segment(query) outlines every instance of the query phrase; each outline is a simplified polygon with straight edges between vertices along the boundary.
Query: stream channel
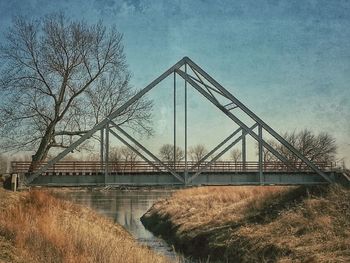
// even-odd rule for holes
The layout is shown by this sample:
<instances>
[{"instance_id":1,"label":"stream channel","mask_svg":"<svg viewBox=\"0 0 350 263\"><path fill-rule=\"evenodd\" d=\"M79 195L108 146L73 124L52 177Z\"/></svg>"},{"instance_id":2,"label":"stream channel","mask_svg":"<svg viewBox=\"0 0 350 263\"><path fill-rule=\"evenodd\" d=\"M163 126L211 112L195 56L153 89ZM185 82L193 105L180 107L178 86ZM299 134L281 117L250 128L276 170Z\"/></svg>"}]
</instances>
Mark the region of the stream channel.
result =
<instances>
[{"instance_id":1,"label":"stream channel","mask_svg":"<svg viewBox=\"0 0 350 263\"><path fill-rule=\"evenodd\" d=\"M75 203L83 205L91 208L103 215L113 219L117 223L123 226L128 231L129 231L138 242L147 246L157 252L166 256L171 259L182 258L185 263L194 262L189 259L185 259L182 255L175 252L173 248L166 243L163 239L155 236L144 227L140 220L140 218L156 201L170 196L174 189L141 189L123 190L116 189L100 190L75 190L64 192L62 197Z\"/></svg>"}]
</instances>

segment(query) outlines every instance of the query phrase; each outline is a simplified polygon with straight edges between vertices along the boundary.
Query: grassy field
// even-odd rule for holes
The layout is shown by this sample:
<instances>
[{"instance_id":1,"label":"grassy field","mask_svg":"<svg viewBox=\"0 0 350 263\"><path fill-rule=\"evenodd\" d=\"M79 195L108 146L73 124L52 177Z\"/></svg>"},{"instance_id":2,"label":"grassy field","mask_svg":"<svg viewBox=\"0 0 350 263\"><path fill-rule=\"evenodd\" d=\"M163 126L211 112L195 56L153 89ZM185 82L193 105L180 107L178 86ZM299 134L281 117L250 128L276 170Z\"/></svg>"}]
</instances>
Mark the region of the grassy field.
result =
<instances>
[{"instance_id":1,"label":"grassy field","mask_svg":"<svg viewBox=\"0 0 350 263\"><path fill-rule=\"evenodd\" d=\"M158 202L143 216L142 220L146 226L154 232L163 236L184 252L198 257L226 262L350 262L350 190L339 186L311 187L279 187L275 186L255 187L204 187L181 190L175 193L171 198Z\"/></svg>"},{"instance_id":2,"label":"grassy field","mask_svg":"<svg viewBox=\"0 0 350 263\"><path fill-rule=\"evenodd\" d=\"M0 189L0 262L124 262L154 262L159 263L168 261L168 259L156 254L146 247L140 245L120 226L113 223L107 219L98 215L91 210L53 197L49 192L40 190L18 193L11 192Z\"/></svg>"}]
</instances>

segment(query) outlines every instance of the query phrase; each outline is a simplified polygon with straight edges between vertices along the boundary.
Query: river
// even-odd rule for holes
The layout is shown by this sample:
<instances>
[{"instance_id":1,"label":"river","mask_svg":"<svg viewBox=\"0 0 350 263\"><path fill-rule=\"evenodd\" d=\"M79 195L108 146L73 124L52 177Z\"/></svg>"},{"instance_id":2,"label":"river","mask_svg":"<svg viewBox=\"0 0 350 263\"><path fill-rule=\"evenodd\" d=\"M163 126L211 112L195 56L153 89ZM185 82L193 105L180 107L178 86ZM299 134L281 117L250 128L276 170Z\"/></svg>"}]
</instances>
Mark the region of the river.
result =
<instances>
[{"instance_id":1,"label":"river","mask_svg":"<svg viewBox=\"0 0 350 263\"><path fill-rule=\"evenodd\" d=\"M107 190L75 190L64 192L62 197L71 201L91 208L103 215L113 219L117 223L123 226L126 230L130 232L138 242L148 246L157 252L162 254L171 259L183 258L183 256L175 252L173 248L168 245L164 240L155 236L144 227L139 218L158 200L170 196L174 189L137 189L129 190L109 189ZM185 262L191 262L187 258Z\"/></svg>"}]
</instances>

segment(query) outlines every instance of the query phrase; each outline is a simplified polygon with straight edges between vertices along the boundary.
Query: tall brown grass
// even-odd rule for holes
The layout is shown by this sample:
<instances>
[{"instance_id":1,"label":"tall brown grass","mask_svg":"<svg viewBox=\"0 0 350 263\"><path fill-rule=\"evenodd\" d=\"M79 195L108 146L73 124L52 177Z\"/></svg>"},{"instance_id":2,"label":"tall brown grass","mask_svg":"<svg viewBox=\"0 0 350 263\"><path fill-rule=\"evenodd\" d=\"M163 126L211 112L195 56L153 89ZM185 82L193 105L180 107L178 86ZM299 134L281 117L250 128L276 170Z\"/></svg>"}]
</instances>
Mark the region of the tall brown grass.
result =
<instances>
[{"instance_id":1,"label":"tall brown grass","mask_svg":"<svg viewBox=\"0 0 350 263\"><path fill-rule=\"evenodd\" d=\"M166 258L162 257L146 247L139 245L123 228L100 216L89 209L55 198L48 191L36 190L23 193L11 193L0 189L0 245L5 244L4 240L8 241L13 245L7 249L16 251L12 254L6 260L17 262L52 262L163 262L169 262ZM0 258L4 255L6 251L1 251Z\"/></svg>"},{"instance_id":2,"label":"tall brown grass","mask_svg":"<svg viewBox=\"0 0 350 263\"><path fill-rule=\"evenodd\" d=\"M350 262L350 190L339 186L311 187L288 187L266 186L262 187L248 186L240 187L235 186L231 187L206 187L194 188L178 191L170 198L156 203L145 216L145 222L149 218L152 226L152 217L164 220L167 229L171 229L174 241L184 250L199 257L219 259L225 262Z\"/></svg>"},{"instance_id":3,"label":"tall brown grass","mask_svg":"<svg viewBox=\"0 0 350 263\"><path fill-rule=\"evenodd\" d=\"M278 186L255 187L245 186L233 187L219 186L217 187L207 187L191 188L178 191L173 194L172 198L155 204L153 208L159 214L163 216L167 215L171 217L172 221L179 225L179 231L186 230L186 231L197 228L200 226L206 226L210 227L217 226L231 222L240 220L263 206L269 198L277 198L292 188L290 187Z\"/></svg>"}]
</instances>

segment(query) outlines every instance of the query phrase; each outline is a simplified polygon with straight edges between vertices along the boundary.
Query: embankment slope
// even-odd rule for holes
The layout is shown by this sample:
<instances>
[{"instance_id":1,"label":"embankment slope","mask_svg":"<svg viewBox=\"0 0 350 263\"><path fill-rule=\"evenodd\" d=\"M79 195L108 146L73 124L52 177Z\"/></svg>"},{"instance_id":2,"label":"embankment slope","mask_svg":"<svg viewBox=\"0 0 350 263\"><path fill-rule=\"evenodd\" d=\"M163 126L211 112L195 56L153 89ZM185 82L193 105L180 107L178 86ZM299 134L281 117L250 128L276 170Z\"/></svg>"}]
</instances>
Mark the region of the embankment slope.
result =
<instances>
[{"instance_id":1,"label":"embankment slope","mask_svg":"<svg viewBox=\"0 0 350 263\"><path fill-rule=\"evenodd\" d=\"M155 262L159 263L168 262L166 258L156 254L152 250L138 244L125 229L91 210L54 197L49 192L42 190L36 190L18 193L11 192L0 189L0 262L124 262Z\"/></svg>"},{"instance_id":2,"label":"embankment slope","mask_svg":"<svg viewBox=\"0 0 350 263\"><path fill-rule=\"evenodd\" d=\"M142 218L144 225L153 232L164 237L176 247L186 253L199 258L209 258L213 261L218 260L222 262L350 262L350 190L339 186L308 187L279 187L275 186L253 187L233 187L204 187L181 190L175 193L171 198L157 202Z\"/></svg>"}]
</instances>

